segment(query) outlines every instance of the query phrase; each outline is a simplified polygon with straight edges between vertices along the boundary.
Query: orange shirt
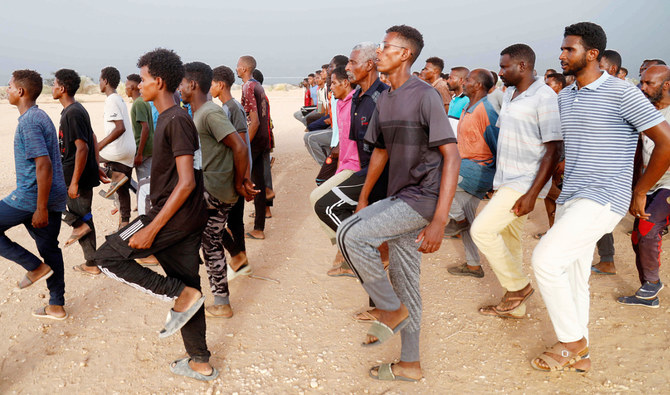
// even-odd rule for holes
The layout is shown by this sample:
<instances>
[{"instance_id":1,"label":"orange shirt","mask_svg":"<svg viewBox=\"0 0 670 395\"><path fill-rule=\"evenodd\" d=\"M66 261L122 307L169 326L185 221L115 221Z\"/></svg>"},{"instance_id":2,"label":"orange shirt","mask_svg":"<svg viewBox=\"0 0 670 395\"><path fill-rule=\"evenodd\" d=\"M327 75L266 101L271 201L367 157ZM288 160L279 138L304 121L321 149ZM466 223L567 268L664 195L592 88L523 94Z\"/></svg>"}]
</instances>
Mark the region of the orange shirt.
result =
<instances>
[{"instance_id":1,"label":"orange shirt","mask_svg":"<svg viewBox=\"0 0 670 395\"><path fill-rule=\"evenodd\" d=\"M457 131L458 148L461 158L476 161L483 161L488 162L493 159L493 155L484 138L484 133L486 129L490 124L489 119L484 105L480 100L472 111L464 109L457 127Z\"/></svg>"}]
</instances>

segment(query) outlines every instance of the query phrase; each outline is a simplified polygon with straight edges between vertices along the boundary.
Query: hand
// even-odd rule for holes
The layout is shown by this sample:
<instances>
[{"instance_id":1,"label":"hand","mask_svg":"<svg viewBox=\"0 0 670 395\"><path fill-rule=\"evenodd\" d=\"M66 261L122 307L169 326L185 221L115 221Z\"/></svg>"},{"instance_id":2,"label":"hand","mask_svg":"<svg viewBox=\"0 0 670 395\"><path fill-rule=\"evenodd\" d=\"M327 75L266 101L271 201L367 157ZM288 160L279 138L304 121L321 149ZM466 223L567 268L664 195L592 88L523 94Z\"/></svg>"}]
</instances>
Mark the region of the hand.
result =
<instances>
[{"instance_id":1,"label":"hand","mask_svg":"<svg viewBox=\"0 0 670 395\"><path fill-rule=\"evenodd\" d=\"M34 213L32 219L32 226L35 228L43 228L47 226L48 224L48 210L45 208L41 208L43 209L38 208Z\"/></svg>"},{"instance_id":2,"label":"hand","mask_svg":"<svg viewBox=\"0 0 670 395\"><path fill-rule=\"evenodd\" d=\"M68 196L73 199L79 197L78 188L78 183L71 182L68 188Z\"/></svg>"},{"instance_id":3,"label":"hand","mask_svg":"<svg viewBox=\"0 0 670 395\"><path fill-rule=\"evenodd\" d=\"M633 194L633 198L630 207L629 211L635 218L648 220L650 218L650 214L646 213L645 209L646 203L646 194Z\"/></svg>"},{"instance_id":4,"label":"hand","mask_svg":"<svg viewBox=\"0 0 670 395\"><path fill-rule=\"evenodd\" d=\"M111 179L108 178L105 172L102 168L99 167L98 169L98 173L99 179L102 183L107 184L111 182Z\"/></svg>"},{"instance_id":5,"label":"hand","mask_svg":"<svg viewBox=\"0 0 670 395\"><path fill-rule=\"evenodd\" d=\"M143 160L142 154L138 152L134 159L134 166L137 167L141 165Z\"/></svg>"},{"instance_id":6,"label":"hand","mask_svg":"<svg viewBox=\"0 0 670 395\"><path fill-rule=\"evenodd\" d=\"M424 253L432 253L436 251L440 248L444 235L444 231L445 225L441 225L433 221L421 231L416 240L417 243L421 242L421 244L417 251Z\"/></svg>"},{"instance_id":7,"label":"hand","mask_svg":"<svg viewBox=\"0 0 670 395\"><path fill-rule=\"evenodd\" d=\"M333 160L337 160L339 157L339 152L340 150L339 145L335 147L331 150L330 156Z\"/></svg>"},{"instance_id":8,"label":"hand","mask_svg":"<svg viewBox=\"0 0 670 395\"><path fill-rule=\"evenodd\" d=\"M156 235L148 226L141 229L137 232L130 238L128 242L128 246L135 249L146 249L150 248L153 242Z\"/></svg>"},{"instance_id":9,"label":"hand","mask_svg":"<svg viewBox=\"0 0 670 395\"><path fill-rule=\"evenodd\" d=\"M368 200L363 200L359 199L358 203L354 212L355 213L359 212L359 211L368 206Z\"/></svg>"},{"instance_id":10,"label":"hand","mask_svg":"<svg viewBox=\"0 0 670 395\"><path fill-rule=\"evenodd\" d=\"M256 185L248 179L246 177L241 185L236 185L236 189L239 195L241 195L246 201L250 201L261 191L254 189Z\"/></svg>"},{"instance_id":11,"label":"hand","mask_svg":"<svg viewBox=\"0 0 670 395\"><path fill-rule=\"evenodd\" d=\"M520 217L529 213L534 209L535 202L537 197L530 194L526 193L519 198L515 203L510 211L516 215L516 216Z\"/></svg>"}]
</instances>

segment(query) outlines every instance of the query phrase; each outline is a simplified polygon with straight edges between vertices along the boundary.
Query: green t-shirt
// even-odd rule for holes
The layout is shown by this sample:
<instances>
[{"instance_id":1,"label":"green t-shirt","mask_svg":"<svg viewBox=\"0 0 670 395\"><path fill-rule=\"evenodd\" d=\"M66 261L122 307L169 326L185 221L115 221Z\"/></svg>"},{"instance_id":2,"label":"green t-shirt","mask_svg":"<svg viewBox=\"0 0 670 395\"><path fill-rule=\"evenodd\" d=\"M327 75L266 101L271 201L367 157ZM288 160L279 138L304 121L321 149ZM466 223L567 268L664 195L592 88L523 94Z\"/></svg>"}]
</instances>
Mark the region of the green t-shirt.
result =
<instances>
[{"instance_id":1,"label":"green t-shirt","mask_svg":"<svg viewBox=\"0 0 670 395\"><path fill-rule=\"evenodd\" d=\"M140 97L133 101L130 113L136 146L139 147L142 128L141 122L146 122L149 128L149 134L142 153L143 158L152 157L153 147L154 124L153 122L150 105Z\"/></svg>"},{"instance_id":2,"label":"green t-shirt","mask_svg":"<svg viewBox=\"0 0 670 395\"><path fill-rule=\"evenodd\" d=\"M223 139L232 133L236 133L236 129L231 123L222 108L211 101L208 101L194 113L193 119L199 135L202 153L202 167L206 191L220 201L226 203L235 203L239 197L234 186L234 161L232 149L223 143Z\"/></svg>"}]
</instances>

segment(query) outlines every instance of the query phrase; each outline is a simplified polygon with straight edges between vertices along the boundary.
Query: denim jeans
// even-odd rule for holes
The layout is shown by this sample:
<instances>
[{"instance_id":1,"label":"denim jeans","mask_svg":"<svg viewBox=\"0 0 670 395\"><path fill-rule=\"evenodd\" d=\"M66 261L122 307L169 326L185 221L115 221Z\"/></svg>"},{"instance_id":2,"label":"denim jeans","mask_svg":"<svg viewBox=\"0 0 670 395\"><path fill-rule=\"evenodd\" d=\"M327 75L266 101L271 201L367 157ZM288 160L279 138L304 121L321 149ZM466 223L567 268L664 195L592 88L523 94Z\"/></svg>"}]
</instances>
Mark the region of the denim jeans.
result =
<instances>
[{"instance_id":1,"label":"denim jeans","mask_svg":"<svg viewBox=\"0 0 670 395\"><path fill-rule=\"evenodd\" d=\"M4 232L20 224L24 225L35 242L40 255L44 261L55 272L46 281L50 294L49 304L64 306L64 294L65 290L62 252L58 245L58 237L61 225L61 212L49 212L48 225L43 228L35 228L31 225L33 213L13 208L0 200L0 256L17 263L28 271L35 270L43 261L20 245L9 239Z\"/></svg>"}]
</instances>

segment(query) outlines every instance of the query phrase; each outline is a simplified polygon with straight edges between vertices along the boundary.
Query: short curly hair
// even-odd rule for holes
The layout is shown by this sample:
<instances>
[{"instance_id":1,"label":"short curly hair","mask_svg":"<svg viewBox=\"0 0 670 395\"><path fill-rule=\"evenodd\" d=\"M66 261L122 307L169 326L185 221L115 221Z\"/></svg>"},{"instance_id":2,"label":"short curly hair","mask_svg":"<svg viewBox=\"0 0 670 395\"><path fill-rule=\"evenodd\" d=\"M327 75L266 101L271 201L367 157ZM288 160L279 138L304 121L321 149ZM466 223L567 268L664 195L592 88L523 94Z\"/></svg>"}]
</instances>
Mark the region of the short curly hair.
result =
<instances>
[{"instance_id":1,"label":"short curly hair","mask_svg":"<svg viewBox=\"0 0 670 395\"><path fill-rule=\"evenodd\" d=\"M582 44L586 50L597 49L598 51L598 55L597 60L600 61L606 48L607 42L607 37L605 32L601 26L591 22L582 22L566 26L564 32L564 37L571 35L580 37Z\"/></svg>"},{"instance_id":2,"label":"short curly hair","mask_svg":"<svg viewBox=\"0 0 670 395\"><path fill-rule=\"evenodd\" d=\"M181 58L174 51L162 48L158 48L154 50L146 53L139 58L136 66L140 68L147 66L149 74L153 77L161 78L165 83L167 91L171 92L175 92L182 80L185 72Z\"/></svg>"},{"instance_id":3,"label":"short curly hair","mask_svg":"<svg viewBox=\"0 0 670 395\"><path fill-rule=\"evenodd\" d=\"M443 71L444 67L444 62L441 58L437 57L431 57L427 59L426 58L426 63L429 63L433 65L439 69L440 73Z\"/></svg>"},{"instance_id":4,"label":"short curly hair","mask_svg":"<svg viewBox=\"0 0 670 395\"><path fill-rule=\"evenodd\" d=\"M507 47L501 51L500 56L507 55L511 58L515 60L523 60L531 71L534 67L536 59L536 55L532 48L525 44L521 43L517 43Z\"/></svg>"},{"instance_id":5,"label":"short curly hair","mask_svg":"<svg viewBox=\"0 0 670 395\"><path fill-rule=\"evenodd\" d=\"M109 85L114 89L116 89L120 82L120 72L115 67L109 66L102 69L101 72L100 78L106 80Z\"/></svg>"},{"instance_id":6,"label":"short curly hair","mask_svg":"<svg viewBox=\"0 0 670 395\"><path fill-rule=\"evenodd\" d=\"M43 81L41 75L37 72L33 70L23 69L25 70L17 70L12 73L12 76L14 80L14 84L22 88L26 91L32 101L37 100L42 91L43 87Z\"/></svg>"},{"instance_id":7,"label":"short curly hair","mask_svg":"<svg viewBox=\"0 0 670 395\"><path fill-rule=\"evenodd\" d=\"M235 76L233 72L229 67L223 65L217 67L213 69L213 81L221 81L227 84L228 87L232 87L235 81Z\"/></svg>"},{"instance_id":8,"label":"short curly hair","mask_svg":"<svg viewBox=\"0 0 670 395\"><path fill-rule=\"evenodd\" d=\"M134 73L132 74L130 74L125 78L129 81L136 82L134 83L140 84L141 82L141 78L138 74Z\"/></svg>"},{"instance_id":9,"label":"short curly hair","mask_svg":"<svg viewBox=\"0 0 670 395\"><path fill-rule=\"evenodd\" d=\"M203 93L207 94L210 89L212 81L212 70L210 66L202 62L197 61L195 62L191 62L184 65L184 69L185 73L184 77L185 79L197 82L199 88Z\"/></svg>"},{"instance_id":10,"label":"short curly hair","mask_svg":"<svg viewBox=\"0 0 670 395\"><path fill-rule=\"evenodd\" d=\"M80 86L81 80L80 76L74 70L70 69L60 69L54 73L55 78L59 84L64 87L67 94L72 97L75 95Z\"/></svg>"},{"instance_id":11,"label":"short curly hair","mask_svg":"<svg viewBox=\"0 0 670 395\"><path fill-rule=\"evenodd\" d=\"M396 25L387 29L385 33L396 33L409 43L412 55L411 60L412 65L416 60L420 54L424 46L423 36L418 30L410 26L404 25Z\"/></svg>"}]
</instances>

